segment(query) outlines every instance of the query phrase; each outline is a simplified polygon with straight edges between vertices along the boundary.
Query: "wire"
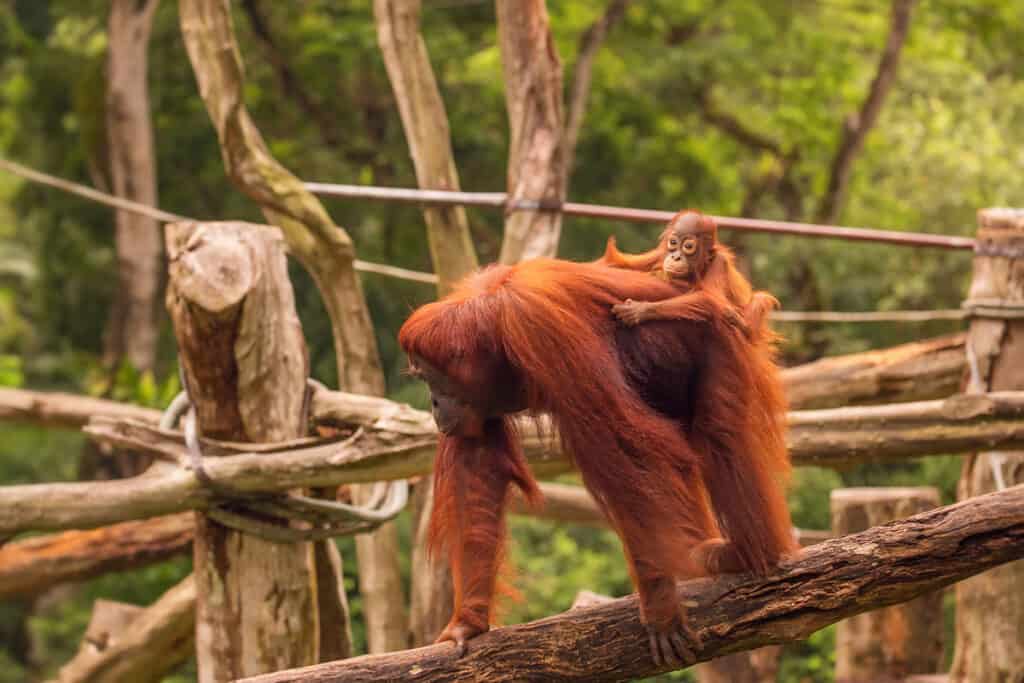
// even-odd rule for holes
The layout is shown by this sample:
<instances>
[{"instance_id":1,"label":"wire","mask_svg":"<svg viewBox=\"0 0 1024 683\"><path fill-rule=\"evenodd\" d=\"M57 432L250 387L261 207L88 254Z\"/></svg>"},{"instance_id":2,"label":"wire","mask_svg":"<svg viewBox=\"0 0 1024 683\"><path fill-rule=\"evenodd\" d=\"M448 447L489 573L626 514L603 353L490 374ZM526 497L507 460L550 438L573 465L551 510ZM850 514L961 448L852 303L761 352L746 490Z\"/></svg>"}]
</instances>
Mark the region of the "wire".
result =
<instances>
[{"instance_id":1,"label":"wire","mask_svg":"<svg viewBox=\"0 0 1024 683\"><path fill-rule=\"evenodd\" d=\"M648 222L664 223L673 216L671 212L572 203L554 204L529 200L507 200L507 193L475 193L318 183L304 183L310 192L329 196L422 204L450 205L454 204L518 210L541 210L560 209L567 214ZM932 246L955 249L973 248L975 240L968 238L856 228L720 217L714 217L720 226L757 231L771 231L849 239ZM12 161L0 158L0 168L25 179L61 190L112 207L146 216L162 222L196 220L130 200L114 196L89 187L32 169ZM771 314L772 319L779 322L914 322L936 320L960 320L966 318L967 312L960 310L936 310L938 311L822 312L778 311ZM353 265L357 270L405 280L434 284L438 282L438 275L384 264L355 260Z\"/></svg>"},{"instance_id":2,"label":"wire","mask_svg":"<svg viewBox=\"0 0 1024 683\"><path fill-rule=\"evenodd\" d=\"M0 168L25 179L70 193L101 204L148 217L161 222L172 222L196 220L192 218L169 212L148 205L122 198L70 181L35 170L9 160L0 158ZM356 270L407 280L434 284L438 283L438 275L394 266L363 261L356 259L353 264Z\"/></svg>"},{"instance_id":3,"label":"wire","mask_svg":"<svg viewBox=\"0 0 1024 683\"><path fill-rule=\"evenodd\" d=\"M968 318L969 312L957 309L947 310L852 312L820 311L816 312L792 311L778 311L770 313L770 317L773 321L794 323L809 322L859 323L866 322L922 322L938 320L962 320Z\"/></svg>"}]
</instances>

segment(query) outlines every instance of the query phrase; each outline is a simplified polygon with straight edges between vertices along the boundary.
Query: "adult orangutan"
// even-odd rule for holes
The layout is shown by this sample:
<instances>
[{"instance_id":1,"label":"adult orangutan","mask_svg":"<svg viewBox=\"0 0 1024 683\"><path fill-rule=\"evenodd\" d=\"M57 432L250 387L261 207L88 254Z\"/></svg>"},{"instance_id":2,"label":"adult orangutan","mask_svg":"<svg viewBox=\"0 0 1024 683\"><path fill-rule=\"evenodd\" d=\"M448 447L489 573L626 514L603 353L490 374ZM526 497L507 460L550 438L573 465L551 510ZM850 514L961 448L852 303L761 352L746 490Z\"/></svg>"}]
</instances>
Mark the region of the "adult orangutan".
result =
<instances>
[{"instance_id":1,"label":"adult orangutan","mask_svg":"<svg viewBox=\"0 0 1024 683\"><path fill-rule=\"evenodd\" d=\"M731 251L717 240L717 227L713 219L693 210L682 210L670 220L654 249L642 254L632 255L618 251L614 237L609 238L605 253L597 262L609 266L652 273L672 283L683 294L670 299L654 302L628 300L612 308L615 314L624 324L633 325L651 320L694 319L706 310L702 302L709 297L719 297L718 305L739 314L731 319L747 329L752 339L773 342L774 337L767 325L767 317L770 311L778 306L778 301L765 291L753 291L751 285L735 266L735 259Z\"/></svg>"},{"instance_id":2,"label":"adult orangutan","mask_svg":"<svg viewBox=\"0 0 1024 683\"><path fill-rule=\"evenodd\" d=\"M654 322L629 328L615 322L610 308L624 300L663 301L679 294L671 285L645 273L539 258L513 266L492 266L466 278L450 296L417 309L399 331L399 342L410 358L410 370L428 383L441 439L435 470L435 504L430 521L431 550L448 554L455 584L454 615L438 641L453 640L463 653L467 639L488 630L504 529L504 509L511 485L519 487L529 499L538 499L537 487L517 442L513 412L548 413L557 427L563 449L623 542L655 661L682 665L693 661L694 634L687 629L675 592L675 580L723 569L765 571L793 548L790 520L778 479L789 469L781 424L781 396L757 377L775 377L774 362L732 326L724 323L715 297L701 303L702 322Z\"/></svg>"}]
</instances>

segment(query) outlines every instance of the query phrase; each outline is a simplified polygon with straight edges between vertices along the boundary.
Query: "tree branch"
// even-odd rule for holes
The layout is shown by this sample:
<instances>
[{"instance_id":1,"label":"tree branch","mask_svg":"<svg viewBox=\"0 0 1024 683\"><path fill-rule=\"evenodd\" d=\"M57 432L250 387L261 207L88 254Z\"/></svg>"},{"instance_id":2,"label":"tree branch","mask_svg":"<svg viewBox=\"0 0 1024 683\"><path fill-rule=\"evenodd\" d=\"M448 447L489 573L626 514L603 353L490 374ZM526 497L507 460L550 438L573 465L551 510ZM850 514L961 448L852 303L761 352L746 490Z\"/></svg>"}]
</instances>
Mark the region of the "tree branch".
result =
<instances>
[{"instance_id":1,"label":"tree branch","mask_svg":"<svg viewBox=\"0 0 1024 683\"><path fill-rule=\"evenodd\" d=\"M876 121L897 74L901 51L908 35L912 11L915 0L892 0L890 29L876 73L858 113L850 116L844 121L841 140L832 161L827 186L816 211L815 220L819 223L834 223L845 199L853 162L863 147L866 138Z\"/></svg>"},{"instance_id":2,"label":"tree branch","mask_svg":"<svg viewBox=\"0 0 1024 683\"><path fill-rule=\"evenodd\" d=\"M802 640L818 629L852 615L912 599L1004 563L1024 557L1024 485L815 545L764 578L740 574L681 583L679 597L686 610L688 623L701 639L696 651L698 661L765 645ZM246 683L340 683L397 680L420 682L450 680L522 681L597 681L642 678L666 671L652 662L635 595L521 625L494 630L471 641L467 656L455 658L449 643L392 654L369 656L250 678Z\"/></svg>"},{"instance_id":3,"label":"tree branch","mask_svg":"<svg viewBox=\"0 0 1024 683\"><path fill-rule=\"evenodd\" d=\"M196 594L194 577L189 575L148 608L133 608L99 600L94 607L93 619L76 656L61 669L56 683L120 683L124 681L158 681L180 663L186 660L192 651Z\"/></svg>"},{"instance_id":4,"label":"tree branch","mask_svg":"<svg viewBox=\"0 0 1024 683\"><path fill-rule=\"evenodd\" d=\"M600 49L611 29L622 20L632 0L610 0L602 16L587 29L580 38L567 107L567 119L565 137L565 155L564 162L565 186L568 187L574 165L576 148L586 112L591 86L593 64Z\"/></svg>"},{"instance_id":5,"label":"tree branch","mask_svg":"<svg viewBox=\"0 0 1024 683\"><path fill-rule=\"evenodd\" d=\"M270 22L264 14L259 0L241 0L240 5L248 20L254 36L262 45L267 58L273 69L283 93L295 101L308 118L316 123L322 141L329 147L337 147L341 139L333 117L326 112L320 104L304 86L300 77L295 73L273 35Z\"/></svg>"},{"instance_id":6,"label":"tree branch","mask_svg":"<svg viewBox=\"0 0 1024 683\"><path fill-rule=\"evenodd\" d=\"M950 396L958 391L966 369L965 334L959 333L888 348L826 358L782 370L781 374L790 406L794 408L807 409L927 400Z\"/></svg>"},{"instance_id":7,"label":"tree branch","mask_svg":"<svg viewBox=\"0 0 1024 683\"><path fill-rule=\"evenodd\" d=\"M982 448L1007 449L1024 447L1024 392L999 392L988 394L954 396L947 400L790 413L789 444L791 458L796 465L838 466L856 462L898 459L926 455L971 452ZM203 450L210 456L204 463L213 480L245 492L272 492L300 488L407 478L431 471L437 436L428 413L395 409L396 404L380 399L386 412L364 416L367 424L350 439L340 443L267 445L206 443ZM207 506L211 497L189 469L164 464L134 479L109 482L58 483L0 487L0 533L91 527ZM187 457L180 434L162 431L140 423L119 423L98 419L86 429L94 437L127 449L150 453L165 460L181 462ZM538 477L568 471L569 463L552 449L554 438L538 436L528 421L522 426L525 450ZM396 412L421 416L422 432L409 420L401 433L373 429L376 420L388 420ZM329 402L347 403L349 395L331 392L315 399L322 406ZM356 400L365 405L365 396Z\"/></svg>"},{"instance_id":8,"label":"tree branch","mask_svg":"<svg viewBox=\"0 0 1024 683\"><path fill-rule=\"evenodd\" d=\"M84 580L113 571L119 571L159 562L183 552L190 547L194 528L194 517L187 512L174 515L124 523L86 531L70 531L57 534L34 537L0 547L0 599L36 595L61 583Z\"/></svg>"}]
</instances>

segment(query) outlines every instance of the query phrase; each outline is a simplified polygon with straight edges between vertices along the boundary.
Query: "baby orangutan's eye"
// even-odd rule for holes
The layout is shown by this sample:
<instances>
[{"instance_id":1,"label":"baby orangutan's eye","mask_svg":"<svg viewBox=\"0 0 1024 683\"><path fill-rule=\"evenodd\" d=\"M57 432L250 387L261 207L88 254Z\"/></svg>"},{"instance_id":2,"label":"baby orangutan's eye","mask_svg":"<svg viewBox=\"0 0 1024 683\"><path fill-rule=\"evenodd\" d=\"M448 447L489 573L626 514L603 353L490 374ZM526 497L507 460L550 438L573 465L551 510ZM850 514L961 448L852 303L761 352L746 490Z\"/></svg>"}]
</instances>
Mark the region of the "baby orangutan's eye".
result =
<instances>
[{"instance_id":1,"label":"baby orangutan's eye","mask_svg":"<svg viewBox=\"0 0 1024 683\"><path fill-rule=\"evenodd\" d=\"M697 241L693 239L689 239L684 241L682 246L682 250L686 255L690 255L694 254L697 250Z\"/></svg>"}]
</instances>

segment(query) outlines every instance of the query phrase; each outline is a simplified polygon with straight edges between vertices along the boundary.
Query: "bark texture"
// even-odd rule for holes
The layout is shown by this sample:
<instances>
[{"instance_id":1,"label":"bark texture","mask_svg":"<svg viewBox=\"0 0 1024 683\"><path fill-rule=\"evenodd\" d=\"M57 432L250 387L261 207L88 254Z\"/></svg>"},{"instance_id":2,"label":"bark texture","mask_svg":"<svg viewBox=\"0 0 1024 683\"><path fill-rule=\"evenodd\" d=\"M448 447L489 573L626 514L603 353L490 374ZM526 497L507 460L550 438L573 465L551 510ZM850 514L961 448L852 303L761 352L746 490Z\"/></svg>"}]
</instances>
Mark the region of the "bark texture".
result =
<instances>
[{"instance_id":1,"label":"bark texture","mask_svg":"<svg viewBox=\"0 0 1024 683\"><path fill-rule=\"evenodd\" d=\"M385 389L376 340L355 265L355 252L349 235L331 219L318 199L304 187L301 181L275 160L245 106L243 65L233 29L230 0L184 0L179 4L182 32L202 96L218 136L227 173L235 184L260 205L267 219L283 231L289 250L310 273L323 299L331 321L339 386L351 392L380 395ZM349 625L321 623L320 639L326 644L325 652L344 652L352 646L341 637L350 631ZM336 586L320 593L323 614L347 615L347 605L341 601L343 586ZM323 579L340 571L340 557L328 541L314 554L318 562L329 562L317 570ZM370 543L376 557L394 557L397 546L395 533L386 528ZM380 604L371 595L370 604Z\"/></svg>"},{"instance_id":2,"label":"bark texture","mask_svg":"<svg viewBox=\"0 0 1024 683\"><path fill-rule=\"evenodd\" d=\"M1024 680L1024 563L1016 562L979 576L957 587L956 652L950 679L960 683L995 683ZM968 392L1024 388L1024 319L974 318L968 332ZM976 255L968 302L995 303L1019 307L1024 306L1024 257ZM1024 452L1001 448L998 452L977 453L965 459L958 494L964 499L1024 481ZM1024 250L1024 210L988 209L979 211L978 239L982 249Z\"/></svg>"},{"instance_id":3,"label":"bark texture","mask_svg":"<svg viewBox=\"0 0 1024 683\"><path fill-rule=\"evenodd\" d=\"M695 651L699 661L761 646L796 641L831 623L862 612L904 602L1024 555L1024 487L1015 487L814 546L764 578L736 575L680 583L679 600L686 606L689 624L701 640ZM607 681L646 677L666 671L652 662L635 595L520 625L494 630L471 641L467 656L456 658L450 643L385 655L374 655L252 678L250 683L341 683L345 682L478 680L499 683L503 681Z\"/></svg>"},{"instance_id":4,"label":"bark texture","mask_svg":"<svg viewBox=\"0 0 1024 683\"><path fill-rule=\"evenodd\" d=\"M343 442L311 443L307 440L271 445L209 443L212 452L229 456L210 458L205 466L212 479L242 490L263 492L409 478L431 471L437 434L429 414L382 399L327 391L313 399L315 411L330 405L331 423L343 414L362 430ZM939 401L790 413L789 448L794 465L837 466L852 463L974 451L982 447L1021 448L1024 444L1024 392L999 392L985 395L959 396ZM146 476L117 482L55 483L0 487L0 534L91 527L207 506L210 496L188 469L172 467ZM150 453L163 460L184 461L186 453L179 434L164 432L143 423L97 419L86 430L95 438L123 448ZM538 435L530 421L520 425L531 467L540 479L569 471L569 462L553 449L551 435Z\"/></svg>"},{"instance_id":5,"label":"bark texture","mask_svg":"<svg viewBox=\"0 0 1024 683\"><path fill-rule=\"evenodd\" d=\"M174 326L186 385L197 415L201 433L214 438L262 443L293 439L304 433L303 405L308 369L308 356L288 277L283 241L277 228L238 223L178 223L167 225L167 248L171 266L167 305ZM197 513L193 558L197 585L196 648L200 682L218 683L269 671L318 662L319 644L316 577L310 543L278 544L224 527Z\"/></svg>"},{"instance_id":6,"label":"bark texture","mask_svg":"<svg viewBox=\"0 0 1024 683\"><path fill-rule=\"evenodd\" d=\"M398 107L420 189L460 191L460 184L451 144L448 118L420 28L421 0L374 0L374 10L378 40ZM447 293L455 282L479 266L472 242L467 215L463 207L425 207L428 243L435 271L440 279L438 287L441 294Z\"/></svg>"},{"instance_id":7,"label":"bark texture","mask_svg":"<svg viewBox=\"0 0 1024 683\"><path fill-rule=\"evenodd\" d=\"M152 206L157 206L157 172L147 79L148 49L153 19L159 0L113 0L109 14L106 109L106 124L109 148L111 191L114 195ZM158 294L162 273L160 224L152 218L117 209L115 213L118 288L105 335L105 361L114 366L123 358L140 370L151 370L155 360L158 332L157 318Z\"/></svg>"},{"instance_id":8,"label":"bark texture","mask_svg":"<svg viewBox=\"0 0 1024 683\"><path fill-rule=\"evenodd\" d=\"M851 683L871 683L902 680L909 675L937 673L943 666L944 625L941 590L898 605L860 614L839 623L836 636L836 680ZM912 488L859 488L837 489L831 492L832 531L840 537L937 507L940 501L938 490L931 487Z\"/></svg>"},{"instance_id":9,"label":"bark texture","mask_svg":"<svg viewBox=\"0 0 1024 683\"><path fill-rule=\"evenodd\" d=\"M120 571L156 563L183 552L191 545L193 530L192 516L186 512L175 515L125 523L88 531L73 531L31 538L0 547L0 599L33 596L63 583L88 579L113 571Z\"/></svg>"},{"instance_id":10,"label":"bark texture","mask_svg":"<svg viewBox=\"0 0 1024 683\"><path fill-rule=\"evenodd\" d=\"M565 201L565 138L561 62L551 33L545 0L496 0L498 31L503 67L510 134L507 188L509 200ZM562 216L560 211L518 210L506 215L505 232L500 257L501 263L514 263L530 258L555 256L560 236Z\"/></svg>"},{"instance_id":11,"label":"bark texture","mask_svg":"<svg viewBox=\"0 0 1024 683\"><path fill-rule=\"evenodd\" d=\"M781 373L790 406L795 409L809 409L926 400L946 397L959 392L966 363L964 349L965 334L960 333L883 349L833 357L785 369Z\"/></svg>"}]
</instances>

